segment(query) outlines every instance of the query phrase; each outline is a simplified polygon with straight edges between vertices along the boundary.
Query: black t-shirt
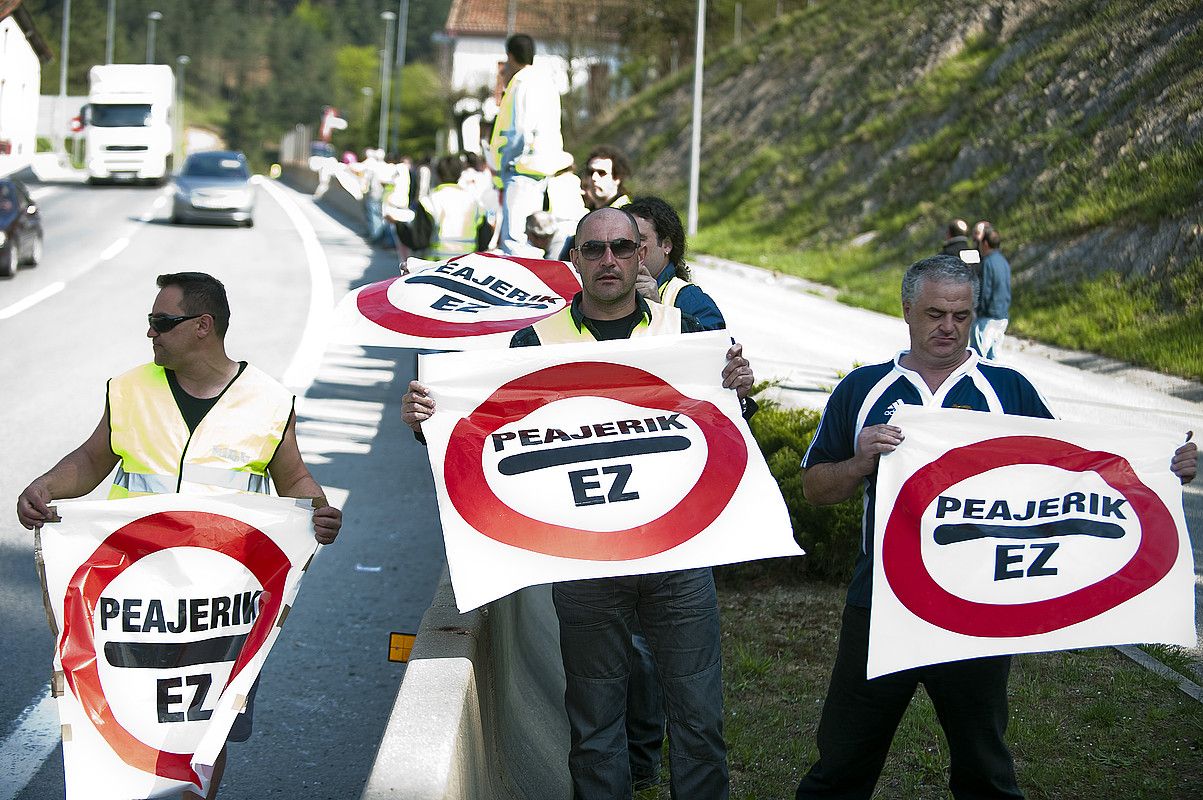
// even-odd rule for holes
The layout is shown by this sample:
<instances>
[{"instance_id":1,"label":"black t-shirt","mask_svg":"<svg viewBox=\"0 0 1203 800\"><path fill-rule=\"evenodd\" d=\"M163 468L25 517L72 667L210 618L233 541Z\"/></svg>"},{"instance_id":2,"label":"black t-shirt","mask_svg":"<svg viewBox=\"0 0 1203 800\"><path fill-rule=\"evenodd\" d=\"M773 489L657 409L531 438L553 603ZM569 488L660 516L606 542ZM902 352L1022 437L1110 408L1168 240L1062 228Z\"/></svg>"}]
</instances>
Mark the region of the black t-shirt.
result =
<instances>
[{"instance_id":1,"label":"black t-shirt","mask_svg":"<svg viewBox=\"0 0 1203 800\"><path fill-rule=\"evenodd\" d=\"M186 392L179 384L173 370L166 369L165 373L174 398L190 432L194 432L196 428L205 416L215 405L228 388L246 368L248 362L242 361L235 376L218 395L212 398L196 398Z\"/></svg>"},{"instance_id":2,"label":"black t-shirt","mask_svg":"<svg viewBox=\"0 0 1203 800\"><path fill-rule=\"evenodd\" d=\"M632 313L622 318L611 320L600 320L588 319L587 324L598 341L620 340L629 338L634 328L644 320L644 313L638 306Z\"/></svg>"}]
</instances>

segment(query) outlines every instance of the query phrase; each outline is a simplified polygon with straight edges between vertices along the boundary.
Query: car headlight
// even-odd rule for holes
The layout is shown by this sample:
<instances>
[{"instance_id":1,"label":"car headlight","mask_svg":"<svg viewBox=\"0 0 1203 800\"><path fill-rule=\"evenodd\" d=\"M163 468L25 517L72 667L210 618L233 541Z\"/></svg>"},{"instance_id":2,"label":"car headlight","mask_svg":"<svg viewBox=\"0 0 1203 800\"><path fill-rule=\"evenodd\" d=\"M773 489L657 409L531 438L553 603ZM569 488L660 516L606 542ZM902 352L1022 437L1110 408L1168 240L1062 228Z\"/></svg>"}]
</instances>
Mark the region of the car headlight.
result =
<instances>
[{"instance_id":1,"label":"car headlight","mask_svg":"<svg viewBox=\"0 0 1203 800\"><path fill-rule=\"evenodd\" d=\"M7 235L5 231L0 231L0 247L3 247L7 242Z\"/></svg>"}]
</instances>

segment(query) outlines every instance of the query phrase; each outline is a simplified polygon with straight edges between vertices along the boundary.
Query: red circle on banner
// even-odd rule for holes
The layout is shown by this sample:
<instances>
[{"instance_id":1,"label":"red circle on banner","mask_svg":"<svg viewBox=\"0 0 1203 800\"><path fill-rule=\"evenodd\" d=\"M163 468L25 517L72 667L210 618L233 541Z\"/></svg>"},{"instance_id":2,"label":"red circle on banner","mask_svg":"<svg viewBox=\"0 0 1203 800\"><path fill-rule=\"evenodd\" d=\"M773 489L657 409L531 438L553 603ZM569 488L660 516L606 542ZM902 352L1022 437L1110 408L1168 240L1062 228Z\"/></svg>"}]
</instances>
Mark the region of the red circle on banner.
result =
<instances>
[{"instance_id":1,"label":"red circle on banner","mask_svg":"<svg viewBox=\"0 0 1203 800\"><path fill-rule=\"evenodd\" d=\"M464 323L435 319L398 308L388 297L389 289L396 281L405 281L406 275L393 278L368 285L362 289L356 299L358 309L365 318L384 328L407 335L434 338L446 338L481 335L517 331L557 312L560 308L554 308L543 314L516 319L488 320ZM485 253L477 253L473 255L510 261L524 266L567 303L581 289L571 266L563 262L534 259L512 256L503 257ZM453 264L462 256L448 261Z\"/></svg>"},{"instance_id":2,"label":"red circle on banner","mask_svg":"<svg viewBox=\"0 0 1203 800\"><path fill-rule=\"evenodd\" d=\"M161 751L144 743L119 724L104 694L100 679L93 627L94 613L99 597L111 582L144 557L172 547L198 547L221 553L240 562L254 575L262 587L260 612L232 668L230 679L236 676L264 644L279 612L290 564L288 557L265 533L236 519L200 511L166 511L136 519L111 534L75 572L65 592L63 628L59 642L59 653L66 680L101 736L124 762L138 769L172 780L189 781L200 787L200 778L190 766L191 755Z\"/></svg>"},{"instance_id":3,"label":"red circle on banner","mask_svg":"<svg viewBox=\"0 0 1203 800\"><path fill-rule=\"evenodd\" d=\"M1093 618L1139 595L1165 577L1178 557L1179 541L1175 521L1160 497L1137 477L1129 463L1120 456L1102 451L1090 451L1062 441L1038 436L1008 436L984 441L951 450L914 473L902 486L884 532L882 546L883 571L898 600L914 614L932 624L953 632L980 637L1019 637L1050 632ZM922 557L920 532L923 513L944 489L989 470L1024 464L1048 465L1072 472L1094 472L1127 500L1140 522L1141 540L1136 552L1117 572L1095 583L1054 598L1015 604L996 604L971 601L948 592L933 579Z\"/></svg>"},{"instance_id":4,"label":"red circle on banner","mask_svg":"<svg viewBox=\"0 0 1203 800\"><path fill-rule=\"evenodd\" d=\"M685 396L662 379L642 369L613 363L583 362L542 369L506 383L453 428L444 462L444 474L449 498L465 522L483 534L499 542L535 552L569 558L593 560L630 560L658 554L689 540L710 525L727 506L743 476L748 457L746 445L737 427L712 403ZM509 507L492 491L484 475L483 452L486 439L499 428L555 401L577 397L598 397L682 414L699 426L707 444L707 461L696 483L679 503L655 520L620 531L589 531L534 519Z\"/></svg>"}]
</instances>

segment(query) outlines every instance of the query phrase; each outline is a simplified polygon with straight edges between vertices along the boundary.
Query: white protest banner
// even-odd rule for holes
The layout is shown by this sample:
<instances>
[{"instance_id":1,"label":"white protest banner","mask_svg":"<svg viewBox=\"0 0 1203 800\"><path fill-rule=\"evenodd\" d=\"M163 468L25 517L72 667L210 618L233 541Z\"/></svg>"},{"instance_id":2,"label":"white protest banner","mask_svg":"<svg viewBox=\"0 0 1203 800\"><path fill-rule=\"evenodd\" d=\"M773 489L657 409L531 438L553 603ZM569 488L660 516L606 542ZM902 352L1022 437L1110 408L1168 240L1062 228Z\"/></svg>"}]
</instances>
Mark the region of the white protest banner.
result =
<instances>
[{"instance_id":1,"label":"white protest banner","mask_svg":"<svg viewBox=\"0 0 1203 800\"><path fill-rule=\"evenodd\" d=\"M430 262L410 274L359 287L342 298L335 310L334 340L346 344L452 350L506 348L513 333L564 308L580 288L579 278L570 263L482 253L473 253L441 262Z\"/></svg>"},{"instance_id":2,"label":"white protest banner","mask_svg":"<svg viewBox=\"0 0 1203 800\"><path fill-rule=\"evenodd\" d=\"M467 611L526 586L565 580L658 572L802 553L794 541L784 501L743 418L736 394L720 385L730 337L716 332L593 343L553 345L479 353L419 355L420 378L431 390L437 411L423 425L434 475L450 572L459 610Z\"/></svg>"},{"instance_id":3,"label":"white protest banner","mask_svg":"<svg viewBox=\"0 0 1203 800\"><path fill-rule=\"evenodd\" d=\"M53 685L62 724L67 800L178 797L183 788L205 795L215 761L292 604L304 570L316 549L307 501L235 494L219 498L171 494L108 501L63 501L56 504L61 520L40 529L40 558L56 642Z\"/></svg>"},{"instance_id":4,"label":"white protest banner","mask_svg":"<svg viewBox=\"0 0 1203 800\"><path fill-rule=\"evenodd\" d=\"M1169 470L1170 457L1183 440L1155 432L951 409L927 409L905 404L891 418L906 438L896 451L880 459L877 483L874 575L868 671L869 678L916 666L983 656L1140 642L1194 645L1193 559L1182 507L1181 484Z\"/></svg>"}]
</instances>

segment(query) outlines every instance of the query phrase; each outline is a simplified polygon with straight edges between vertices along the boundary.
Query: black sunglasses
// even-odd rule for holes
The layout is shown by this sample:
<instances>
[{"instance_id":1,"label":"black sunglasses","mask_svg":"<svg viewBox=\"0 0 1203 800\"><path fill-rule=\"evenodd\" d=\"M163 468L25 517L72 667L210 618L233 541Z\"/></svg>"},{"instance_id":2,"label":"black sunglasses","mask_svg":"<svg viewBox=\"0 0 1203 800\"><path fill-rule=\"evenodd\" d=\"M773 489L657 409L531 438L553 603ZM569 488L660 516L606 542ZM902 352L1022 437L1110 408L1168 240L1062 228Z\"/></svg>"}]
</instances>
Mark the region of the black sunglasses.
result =
<instances>
[{"instance_id":1,"label":"black sunglasses","mask_svg":"<svg viewBox=\"0 0 1203 800\"><path fill-rule=\"evenodd\" d=\"M616 258L628 258L634 255L638 247L638 243L630 239L623 238L606 241L591 240L580 244L577 249L586 260L594 260L600 259L608 247Z\"/></svg>"},{"instance_id":2,"label":"black sunglasses","mask_svg":"<svg viewBox=\"0 0 1203 800\"><path fill-rule=\"evenodd\" d=\"M170 331L183 322L189 320L198 318L204 314L181 316L173 316L148 314L148 322L151 328L158 333L165 333Z\"/></svg>"}]
</instances>

